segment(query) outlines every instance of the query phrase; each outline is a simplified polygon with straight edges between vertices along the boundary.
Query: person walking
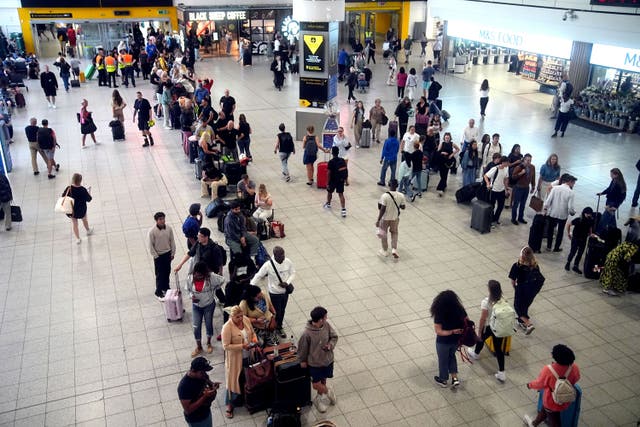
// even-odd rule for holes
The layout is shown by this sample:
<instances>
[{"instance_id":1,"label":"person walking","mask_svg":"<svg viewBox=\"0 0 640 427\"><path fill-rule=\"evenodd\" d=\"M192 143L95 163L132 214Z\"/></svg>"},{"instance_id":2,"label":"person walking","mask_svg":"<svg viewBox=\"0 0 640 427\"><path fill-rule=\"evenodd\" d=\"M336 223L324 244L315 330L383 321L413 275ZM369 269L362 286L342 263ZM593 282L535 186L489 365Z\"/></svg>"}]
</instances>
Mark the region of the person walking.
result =
<instances>
[{"instance_id":1,"label":"person walking","mask_svg":"<svg viewBox=\"0 0 640 427\"><path fill-rule=\"evenodd\" d=\"M359 148L362 133L363 125L365 118L365 111L364 106L362 101L356 101L351 120L351 129L353 129L354 143Z\"/></svg>"},{"instance_id":2,"label":"person walking","mask_svg":"<svg viewBox=\"0 0 640 427\"><path fill-rule=\"evenodd\" d=\"M440 91L443 88L441 84L437 81L436 81L434 76L432 75L430 79L431 83L428 88L427 93L427 100L432 102L434 103L438 100Z\"/></svg>"},{"instance_id":3,"label":"person walking","mask_svg":"<svg viewBox=\"0 0 640 427\"><path fill-rule=\"evenodd\" d=\"M344 133L344 127L339 127L336 134L333 139L333 147L337 147L339 150L339 157L346 161L344 162L348 164L348 155L349 151L352 146L350 142L347 139ZM345 185L349 185L348 178L345 182Z\"/></svg>"},{"instance_id":4,"label":"person walking","mask_svg":"<svg viewBox=\"0 0 640 427\"><path fill-rule=\"evenodd\" d=\"M544 201L549 193L551 186L554 181L558 180L560 176L561 168L558 162L558 154L552 153L540 170L537 188L539 197Z\"/></svg>"},{"instance_id":5,"label":"person walking","mask_svg":"<svg viewBox=\"0 0 640 427\"><path fill-rule=\"evenodd\" d=\"M89 226L87 215L87 203L93 201L90 192L92 187L86 188L82 185L82 175L78 173L74 173L72 177L71 184L63 191L62 196L67 196L73 198L73 212L66 215L71 219L72 225L72 230L78 245L81 241L79 234L78 220L82 221L88 237L93 233L93 228Z\"/></svg>"},{"instance_id":6,"label":"person walking","mask_svg":"<svg viewBox=\"0 0 640 427\"><path fill-rule=\"evenodd\" d=\"M380 174L380 178L377 184L381 186L385 186L386 172L390 166L391 169L390 181L396 178L396 171L397 157L399 149L399 142L396 136L396 131L392 129L389 132L389 136L384 142L381 154L380 163L382 165Z\"/></svg>"},{"instance_id":7,"label":"person walking","mask_svg":"<svg viewBox=\"0 0 640 427\"><path fill-rule=\"evenodd\" d=\"M279 127L280 133L278 133L276 143L274 149L274 153L278 155L281 162L281 170L286 182L290 182L291 178L288 167L288 160L291 155L295 153L295 147L292 135L288 132L286 132L284 123L280 123Z\"/></svg>"},{"instance_id":8,"label":"person walking","mask_svg":"<svg viewBox=\"0 0 640 427\"><path fill-rule=\"evenodd\" d=\"M397 89L398 101L402 101L405 95L405 88L407 83L408 75L407 75L404 67L400 67L399 71L396 78Z\"/></svg>"},{"instance_id":9,"label":"person walking","mask_svg":"<svg viewBox=\"0 0 640 427\"><path fill-rule=\"evenodd\" d=\"M0 173L0 211L2 211L4 215L5 225L5 230L9 232L12 228L11 205L13 198L11 186L9 180L5 174Z\"/></svg>"},{"instance_id":10,"label":"person walking","mask_svg":"<svg viewBox=\"0 0 640 427\"><path fill-rule=\"evenodd\" d=\"M446 290L439 293L434 299L430 308L430 313L434 323L434 328L436 335L436 350L438 361L439 373L434 378L435 382L440 386L444 388L448 387L448 381L450 375L452 379L452 388L457 388L460 383L458 372L456 356L456 351L458 347L458 342L463 332L467 315L466 311L456 293L451 290Z\"/></svg>"},{"instance_id":11,"label":"person walking","mask_svg":"<svg viewBox=\"0 0 640 427\"><path fill-rule=\"evenodd\" d=\"M413 40L409 34L403 43L403 47L405 56L405 64L409 63L409 59L411 54L411 50L413 42Z\"/></svg>"},{"instance_id":12,"label":"person walking","mask_svg":"<svg viewBox=\"0 0 640 427\"><path fill-rule=\"evenodd\" d=\"M314 179L314 163L316 162L318 150L321 150L326 153L329 151L323 147L318 137L314 133L315 129L313 125L309 125L306 130L307 132L303 141L303 164L305 165L307 173L307 185L313 185Z\"/></svg>"},{"instance_id":13,"label":"person walking","mask_svg":"<svg viewBox=\"0 0 640 427\"><path fill-rule=\"evenodd\" d=\"M401 150L400 154L401 158L400 165L398 169L399 186L398 191L406 195L412 202L415 200L411 184L411 178L412 174L411 169L411 157L410 153Z\"/></svg>"},{"instance_id":14,"label":"person walking","mask_svg":"<svg viewBox=\"0 0 640 427\"><path fill-rule=\"evenodd\" d=\"M484 119L486 114L486 108L488 104L489 100L489 93L490 89L489 87L489 83L487 79L484 79L481 84L480 89L480 113L482 118Z\"/></svg>"},{"instance_id":15,"label":"person walking","mask_svg":"<svg viewBox=\"0 0 640 427\"><path fill-rule=\"evenodd\" d=\"M71 67L69 63L61 56L58 61L54 65L58 66L61 79L62 79L65 90L67 93L69 90L69 81L71 74Z\"/></svg>"},{"instance_id":16,"label":"person walking","mask_svg":"<svg viewBox=\"0 0 640 427\"><path fill-rule=\"evenodd\" d=\"M247 121L245 114L240 114L238 118L237 139L237 145L241 156L243 153L249 161L252 161L252 156L250 150L250 144L251 140L250 136L252 132L251 127Z\"/></svg>"},{"instance_id":17,"label":"person walking","mask_svg":"<svg viewBox=\"0 0 640 427\"><path fill-rule=\"evenodd\" d=\"M446 131L437 149L438 160L439 166L440 180L436 188L439 197L442 197L447 186L447 180L451 169L455 167L455 156L460 150L457 144L453 143L451 133Z\"/></svg>"},{"instance_id":18,"label":"person walking","mask_svg":"<svg viewBox=\"0 0 640 427\"><path fill-rule=\"evenodd\" d=\"M54 156L55 154L56 147L59 147L54 130L48 127L48 120L44 118L41 122L42 127L39 128L37 132L37 139L38 145L47 158L47 163L48 179L52 179L57 176L52 174L54 167L56 172L60 169L60 165L56 163Z\"/></svg>"},{"instance_id":19,"label":"person walking","mask_svg":"<svg viewBox=\"0 0 640 427\"><path fill-rule=\"evenodd\" d=\"M409 113L411 109L411 103L408 97L403 97L395 109L394 114L398 122L399 136L403 136L407 130L409 119Z\"/></svg>"},{"instance_id":20,"label":"person walking","mask_svg":"<svg viewBox=\"0 0 640 427\"><path fill-rule=\"evenodd\" d=\"M540 291L544 283L545 279L541 272L533 251L529 246L524 246L521 251L519 258L512 266L508 275L514 288L515 293L514 300L514 308L518 317L518 322L521 328L525 331L525 335L529 335L535 328L529 316L528 310L537 295Z\"/></svg>"},{"instance_id":21,"label":"person walking","mask_svg":"<svg viewBox=\"0 0 640 427\"><path fill-rule=\"evenodd\" d=\"M505 367L505 355L504 348L506 337L497 337L490 326L490 322L492 318L494 305L503 300L503 294L500 283L495 280L489 280L487 286L489 294L481 301L481 315L477 325L480 333L480 339L474 348L467 349L467 354L471 360L478 360L480 353L484 347L485 342L490 336L493 342L494 354L497 360L498 366L498 372L494 375L496 379L502 383L506 382Z\"/></svg>"},{"instance_id":22,"label":"person walking","mask_svg":"<svg viewBox=\"0 0 640 427\"><path fill-rule=\"evenodd\" d=\"M418 83L418 81L415 68L411 68L409 71L409 74L406 81L407 95L411 103L415 99Z\"/></svg>"},{"instance_id":23,"label":"person walking","mask_svg":"<svg viewBox=\"0 0 640 427\"><path fill-rule=\"evenodd\" d=\"M148 231L148 237L149 251L154 260L154 266L156 281L155 295L160 300L163 298L166 292L170 287L171 262L175 256L176 246L172 228L166 224L166 218L164 212L158 212L154 214L155 225Z\"/></svg>"},{"instance_id":24,"label":"person walking","mask_svg":"<svg viewBox=\"0 0 640 427\"><path fill-rule=\"evenodd\" d=\"M548 217L547 251L551 251L553 240L554 231L557 226L556 240L553 252L562 252L561 246L568 215L575 215L574 202L575 193L572 191L577 178L564 173L560 180L560 185L554 186L549 193L543 205L543 209Z\"/></svg>"},{"instance_id":25,"label":"person walking","mask_svg":"<svg viewBox=\"0 0 640 427\"><path fill-rule=\"evenodd\" d=\"M354 97L353 91L357 85L357 73L355 67L350 67L349 72L346 77L346 81L345 86L349 87L348 88L348 95L347 102L350 103L351 99L356 100L355 95Z\"/></svg>"},{"instance_id":26,"label":"person walking","mask_svg":"<svg viewBox=\"0 0 640 427\"><path fill-rule=\"evenodd\" d=\"M387 234L391 234L391 253L394 259L399 259L398 248L398 232L400 211L405 209L405 198L403 194L397 191L398 185L398 181L393 177L389 183L390 190L382 194L381 198L378 202L378 217L375 225L378 229L382 247L378 252L379 256L386 257L389 255Z\"/></svg>"},{"instance_id":27,"label":"person walking","mask_svg":"<svg viewBox=\"0 0 640 427\"><path fill-rule=\"evenodd\" d=\"M279 246L273 248L273 257L263 264L250 282L250 285L257 286L260 281L266 277L268 286L269 297L275 310L276 331L282 339L288 337L283 327L283 322L288 301L289 295L287 291L288 287L292 284L295 279L296 273L295 268L291 260L285 256L285 250Z\"/></svg>"},{"instance_id":28,"label":"person walking","mask_svg":"<svg viewBox=\"0 0 640 427\"><path fill-rule=\"evenodd\" d=\"M472 184L476 181L476 177L478 170L480 166L480 161L478 149L478 145L477 141L473 140L465 151L461 163L461 167L463 171L463 187Z\"/></svg>"},{"instance_id":29,"label":"person walking","mask_svg":"<svg viewBox=\"0 0 640 427\"><path fill-rule=\"evenodd\" d=\"M213 427L213 422L211 410L211 406L216 398L220 383L210 381L208 374L213 368L205 357L197 357L191 361L190 369L181 380L177 389L179 399L183 409L183 414L186 422L189 427Z\"/></svg>"},{"instance_id":30,"label":"person walking","mask_svg":"<svg viewBox=\"0 0 640 427\"><path fill-rule=\"evenodd\" d=\"M374 39L371 39L367 44L366 48L367 52L367 64L368 66L372 60L375 66L376 63L375 55L376 53L376 47L377 47Z\"/></svg>"},{"instance_id":31,"label":"person walking","mask_svg":"<svg viewBox=\"0 0 640 427\"><path fill-rule=\"evenodd\" d=\"M511 222L515 225L528 223L524 218L524 210L529 193L534 193L536 188L535 167L531 162L532 158L531 154L526 153L523 158L521 163L514 168L511 177L512 182L515 181L513 188L514 192L512 206Z\"/></svg>"},{"instance_id":32,"label":"person walking","mask_svg":"<svg viewBox=\"0 0 640 427\"><path fill-rule=\"evenodd\" d=\"M509 184L508 168L509 162L507 156L502 156L498 153L495 153L496 161L499 156L499 164L494 166L488 165L490 168L483 176L487 189L490 190L489 196L490 202L494 211L492 221L492 226L500 225L500 216L504 207L505 201L511 191Z\"/></svg>"},{"instance_id":33,"label":"person walking","mask_svg":"<svg viewBox=\"0 0 640 427\"><path fill-rule=\"evenodd\" d=\"M337 192L341 206L341 215L344 219L347 214L344 193L344 187L348 179L348 170L347 161L339 156L339 148L335 146L331 149L332 155L332 159L328 162L327 171L328 180L327 191L327 202L322 206L326 209L331 209L331 204L333 192Z\"/></svg>"},{"instance_id":34,"label":"person walking","mask_svg":"<svg viewBox=\"0 0 640 427\"><path fill-rule=\"evenodd\" d=\"M257 342L257 338L249 318L244 315L243 311L237 304L224 309L229 312L230 319L223 325L221 336L222 345L224 350L225 376L225 380L227 392L225 398L226 411L224 416L229 419L233 418L234 407L236 402L243 393L240 383L240 377L243 371L244 362L247 358L249 350L255 346Z\"/></svg>"},{"instance_id":35,"label":"person walking","mask_svg":"<svg viewBox=\"0 0 640 427\"><path fill-rule=\"evenodd\" d=\"M40 75L40 85L44 92L45 97L47 100L48 108L56 109L57 108L55 103L56 93L58 87L58 83L54 73L50 71L49 66L45 64L44 71Z\"/></svg>"},{"instance_id":36,"label":"person walking","mask_svg":"<svg viewBox=\"0 0 640 427\"><path fill-rule=\"evenodd\" d=\"M216 304L215 295L216 290L221 288L225 281L224 277L209 271L205 262L199 261L193 267L192 271L189 276L185 288L191 298L192 304L192 312L194 335L196 343L196 347L190 357L195 357L203 352L202 337L202 323L204 319L207 339L207 348L206 352L210 355L213 351L213 346L211 341L214 334L213 327L213 318Z\"/></svg>"},{"instance_id":37,"label":"person walking","mask_svg":"<svg viewBox=\"0 0 640 427\"><path fill-rule=\"evenodd\" d=\"M142 133L144 140L142 147L153 146L154 142L153 137L150 131L150 124L149 122L153 120L153 110L148 100L142 97L142 93L138 91L136 94L137 99L134 103L133 122L136 123L136 117L137 115L138 128Z\"/></svg>"},{"instance_id":38,"label":"person walking","mask_svg":"<svg viewBox=\"0 0 640 427\"><path fill-rule=\"evenodd\" d=\"M113 117L117 120L124 124L124 117L123 110L127 105L120 94L118 90L114 89L112 96L111 105Z\"/></svg>"},{"instance_id":39,"label":"person walking","mask_svg":"<svg viewBox=\"0 0 640 427\"><path fill-rule=\"evenodd\" d=\"M31 117L29 125L25 127L25 133L29 146L31 157L31 162L34 175L39 175L39 170L37 162L37 158L38 154L39 154L48 166L49 162L43 150L39 146L37 137L39 128L37 125L37 120L35 117Z\"/></svg>"},{"instance_id":40,"label":"person walking","mask_svg":"<svg viewBox=\"0 0 640 427\"><path fill-rule=\"evenodd\" d=\"M85 142L87 134L90 134L93 141L95 145L99 144L96 139L95 135L96 127L92 117L92 113L88 111L88 101L84 98L81 104L81 108L78 116L81 127L82 141L82 148L86 148Z\"/></svg>"},{"instance_id":41,"label":"person walking","mask_svg":"<svg viewBox=\"0 0 640 427\"><path fill-rule=\"evenodd\" d=\"M594 220L593 217L593 209L590 207L585 207L582 212L580 217L573 219L572 222L568 223L566 228L567 232L567 236L571 241L571 247L564 269L569 272L571 263L575 256L573 271L579 274L583 274L579 268L580 262L589 238L593 233Z\"/></svg>"},{"instance_id":42,"label":"person walking","mask_svg":"<svg viewBox=\"0 0 640 427\"><path fill-rule=\"evenodd\" d=\"M575 363L575 354L570 348L562 344L558 344L553 347L551 354L553 361L551 364L544 366L535 380L526 384L527 388L542 391L542 408L538 410L535 420L527 414L523 415L523 420L528 427L536 427L546 421L552 427L561 427L561 412L567 409L571 403L564 403L560 404L555 401L554 397L557 381L561 378L568 380L574 386L581 378L579 366Z\"/></svg>"},{"instance_id":43,"label":"person walking","mask_svg":"<svg viewBox=\"0 0 640 427\"><path fill-rule=\"evenodd\" d=\"M420 141L413 142L413 151L410 156L411 162L411 181L415 181L415 187L417 190L411 198L411 202L415 201L416 196L422 198L422 192L423 188L422 185L423 163L425 154L421 148L421 144L420 142L425 137L421 137Z\"/></svg>"},{"instance_id":44,"label":"person walking","mask_svg":"<svg viewBox=\"0 0 640 427\"><path fill-rule=\"evenodd\" d=\"M560 137L564 137L566 129L570 120L570 111L574 103L573 99L572 99L565 93L562 97L559 105L557 117L554 129L554 133L550 137L556 137L559 130L561 133Z\"/></svg>"},{"instance_id":45,"label":"person walking","mask_svg":"<svg viewBox=\"0 0 640 427\"><path fill-rule=\"evenodd\" d=\"M327 411L328 405L335 405L337 401L334 390L327 385L327 378L333 378L334 364L334 352L338 339L338 334L327 320L328 311L324 307L318 306L310 311L310 318L298 342L298 359L302 368L309 369L313 388L317 393L313 401L317 410L322 413Z\"/></svg>"},{"instance_id":46,"label":"person walking","mask_svg":"<svg viewBox=\"0 0 640 427\"><path fill-rule=\"evenodd\" d=\"M369 114L369 119L372 125L372 138L378 143L380 143L380 135L382 123L386 116L386 112L384 108L381 104L381 99L377 98L374 102L374 106L370 109Z\"/></svg>"},{"instance_id":47,"label":"person walking","mask_svg":"<svg viewBox=\"0 0 640 427\"><path fill-rule=\"evenodd\" d=\"M604 190L596 194L600 196L605 194L606 198L605 204L608 210L613 211L617 210L626 198L627 186L621 171L617 168L610 169L610 175L611 181L608 187Z\"/></svg>"}]
</instances>

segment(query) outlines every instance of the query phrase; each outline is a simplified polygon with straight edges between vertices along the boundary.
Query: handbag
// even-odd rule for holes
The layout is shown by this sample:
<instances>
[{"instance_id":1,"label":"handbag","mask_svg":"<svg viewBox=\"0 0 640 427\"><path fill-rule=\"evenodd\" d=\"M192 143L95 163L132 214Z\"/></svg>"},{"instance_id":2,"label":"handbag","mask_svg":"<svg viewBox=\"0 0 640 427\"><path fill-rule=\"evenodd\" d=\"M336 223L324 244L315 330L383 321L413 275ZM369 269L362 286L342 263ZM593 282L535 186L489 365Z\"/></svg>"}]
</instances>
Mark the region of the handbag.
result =
<instances>
[{"instance_id":1,"label":"handbag","mask_svg":"<svg viewBox=\"0 0 640 427\"><path fill-rule=\"evenodd\" d=\"M381 120L380 122L383 126L388 124L389 120L385 113L381 116Z\"/></svg>"},{"instance_id":2,"label":"handbag","mask_svg":"<svg viewBox=\"0 0 640 427\"><path fill-rule=\"evenodd\" d=\"M577 119L578 117L574 107L572 106L569 111L568 114L568 119L569 121Z\"/></svg>"},{"instance_id":3,"label":"handbag","mask_svg":"<svg viewBox=\"0 0 640 427\"><path fill-rule=\"evenodd\" d=\"M244 369L245 381L245 391L250 392L256 388L273 380L274 377L273 362L267 359L259 347L255 347L250 350L249 357L249 365Z\"/></svg>"},{"instance_id":4,"label":"handbag","mask_svg":"<svg viewBox=\"0 0 640 427\"><path fill-rule=\"evenodd\" d=\"M270 261L278 279L279 283L281 287L285 288L286 292L286 294L291 294L293 293L295 288L293 284L283 282L276 267L274 261L273 263L273 259L269 258L269 262ZM272 320L276 320L273 317Z\"/></svg>"},{"instance_id":5,"label":"handbag","mask_svg":"<svg viewBox=\"0 0 640 427\"><path fill-rule=\"evenodd\" d=\"M278 238L284 238L285 236L285 230L284 225L282 222L278 221L273 221L271 224L272 233L273 237Z\"/></svg>"},{"instance_id":6,"label":"handbag","mask_svg":"<svg viewBox=\"0 0 640 427\"><path fill-rule=\"evenodd\" d=\"M21 211L21 207L13 205L12 207L11 205L11 218L12 222L22 222L23 219ZM5 215L4 214L4 210L0 208L0 220L3 220Z\"/></svg>"},{"instance_id":7,"label":"handbag","mask_svg":"<svg viewBox=\"0 0 640 427\"><path fill-rule=\"evenodd\" d=\"M543 200L539 197L537 195L537 191L531 198L529 203L529 207L533 209L536 212L541 212L543 209Z\"/></svg>"},{"instance_id":8,"label":"handbag","mask_svg":"<svg viewBox=\"0 0 640 427\"><path fill-rule=\"evenodd\" d=\"M68 215L72 215L74 206L74 199L68 195L70 194L71 186L69 186L64 196L59 197L55 204L54 211L57 213L62 213Z\"/></svg>"}]
</instances>

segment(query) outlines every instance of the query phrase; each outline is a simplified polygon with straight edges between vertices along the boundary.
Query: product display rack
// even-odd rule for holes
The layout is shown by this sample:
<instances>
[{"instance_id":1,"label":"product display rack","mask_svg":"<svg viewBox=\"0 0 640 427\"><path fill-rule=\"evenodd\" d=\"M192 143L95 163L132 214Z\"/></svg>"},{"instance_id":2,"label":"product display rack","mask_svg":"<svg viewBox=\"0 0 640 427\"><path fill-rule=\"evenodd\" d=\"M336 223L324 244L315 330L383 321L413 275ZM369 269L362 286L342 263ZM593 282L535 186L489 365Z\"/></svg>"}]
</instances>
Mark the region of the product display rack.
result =
<instances>
[{"instance_id":1,"label":"product display rack","mask_svg":"<svg viewBox=\"0 0 640 427\"><path fill-rule=\"evenodd\" d=\"M568 61L558 58L546 56L543 59L543 63L538 76L537 82L544 85L558 87L562 79L562 73L568 71Z\"/></svg>"},{"instance_id":2,"label":"product display rack","mask_svg":"<svg viewBox=\"0 0 640 427\"><path fill-rule=\"evenodd\" d=\"M521 74L525 79L535 80L536 76L537 68L537 55L526 54L525 57L524 64L522 69Z\"/></svg>"},{"instance_id":3,"label":"product display rack","mask_svg":"<svg viewBox=\"0 0 640 427\"><path fill-rule=\"evenodd\" d=\"M576 113L581 119L593 122L605 126L617 129L621 131L626 129L630 132L635 132L637 128L640 117L640 98L635 94L621 95L612 90L607 82L604 82L599 84L587 87L581 91L577 100L575 108Z\"/></svg>"}]
</instances>

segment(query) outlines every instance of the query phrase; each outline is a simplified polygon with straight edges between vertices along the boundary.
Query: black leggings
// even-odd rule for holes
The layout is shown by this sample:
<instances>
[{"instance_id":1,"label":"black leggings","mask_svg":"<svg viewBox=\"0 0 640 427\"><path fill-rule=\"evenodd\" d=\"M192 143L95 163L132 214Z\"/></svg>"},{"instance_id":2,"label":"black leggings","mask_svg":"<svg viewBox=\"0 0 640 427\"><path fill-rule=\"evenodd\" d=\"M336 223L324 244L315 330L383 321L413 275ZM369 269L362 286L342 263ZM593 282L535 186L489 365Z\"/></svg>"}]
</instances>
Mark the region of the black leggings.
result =
<instances>
[{"instance_id":1,"label":"black leggings","mask_svg":"<svg viewBox=\"0 0 640 427\"><path fill-rule=\"evenodd\" d=\"M505 369L505 355L502 349L504 344L503 341L507 338L499 338L494 335L490 327L486 326L481 336L481 341L478 342L475 347L475 353L478 354L481 352L485 344L484 342L489 336L493 336L494 353L498 363L499 371L503 372Z\"/></svg>"},{"instance_id":2,"label":"black leggings","mask_svg":"<svg viewBox=\"0 0 640 427\"><path fill-rule=\"evenodd\" d=\"M440 180L436 188L437 191L443 191L446 189L448 176L450 169L448 168L443 164L442 163L439 167Z\"/></svg>"},{"instance_id":3,"label":"black leggings","mask_svg":"<svg viewBox=\"0 0 640 427\"><path fill-rule=\"evenodd\" d=\"M514 308L518 316L518 321L522 323L521 317L529 320L528 309L533 302L538 292L537 290L531 289L525 283L519 284L515 287L514 304Z\"/></svg>"}]
</instances>

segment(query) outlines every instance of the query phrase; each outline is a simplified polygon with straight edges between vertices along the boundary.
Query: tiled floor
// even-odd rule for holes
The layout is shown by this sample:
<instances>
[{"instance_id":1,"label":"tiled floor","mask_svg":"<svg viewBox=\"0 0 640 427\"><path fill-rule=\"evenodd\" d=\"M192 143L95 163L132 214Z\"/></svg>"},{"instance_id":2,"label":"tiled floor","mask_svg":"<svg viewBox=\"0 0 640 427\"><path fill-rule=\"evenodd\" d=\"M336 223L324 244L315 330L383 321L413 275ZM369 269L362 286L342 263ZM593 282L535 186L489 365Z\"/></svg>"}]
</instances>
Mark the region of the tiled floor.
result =
<instances>
[{"instance_id":1,"label":"tiled floor","mask_svg":"<svg viewBox=\"0 0 640 427\"><path fill-rule=\"evenodd\" d=\"M451 177L450 189L442 200L434 196L435 175L427 194L403 211L400 229L400 261L378 258L375 233L376 202L383 189L376 185L380 146L352 150L349 163L352 184L346 190L348 218L340 218L339 209L322 210L325 191L307 187L300 152L291 159L293 182L283 182L272 148L278 123L294 128L298 80L287 76L287 87L279 94L272 86L267 61L256 58L253 67L241 68L232 58L198 63L198 73L215 78L215 97L228 87L254 129L252 149L256 157L249 174L259 183L266 183L274 198L277 218L286 224L287 238L265 242L268 248L281 244L298 269L298 280L286 314L287 330L297 336L311 308L320 303L328 308L330 320L340 333L334 383L340 401L324 416L309 408L303 416L307 422L328 417L339 426L518 426L523 412L534 413L536 394L523 387L550 358L550 348L561 341L575 349L582 372L583 397L581 426L635 425L640 416L639 295L611 298L603 296L597 283L563 270L565 254L542 254L539 258L547 283L531 309L538 328L531 336L516 335L507 365L507 383L497 384L493 375L497 363L486 353L472 366L460 363L462 385L458 391L436 387L431 377L436 373L433 326L428 311L433 296L448 287L459 293L472 318L477 318L488 278L499 279L508 296L512 296L506 273L527 240L528 228L505 225L484 236L469 229L470 207L457 205L453 196L461 177ZM47 110L37 82L29 82L28 110L15 113L16 142L11 146L15 167L11 177L16 203L22 206L25 220L8 233L0 232L0 424L21 426L106 425L115 426L184 425L175 387L188 366L193 345L189 306L184 323L168 324L154 295L153 263L146 250L146 232L153 224L152 213L162 209L178 236L190 203L199 200L199 185L180 147L178 132L154 128L156 146L144 149L130 119L131 107L126 109L127 142L112 143L108 126L110 90L99 88L94 81L58 98L58 110ZM631 192L635 186L640 137L626 134L603 135L571 126L565 138L550 139L549 100L499 66L473 69L471 75L439 76L445 108L453 115L448 128L458 141L468 118L478 116L477 82L486 75L494 86L483 131L501 133L505 150L519 142L539 167L551 152L557 152L564 170L577 176L577 207L595 206L595 192L606 188L609 168L622 168ZM57 158L62 167L56 180L32 176L26 142L21 131L30 117L48 118L62 146ZM96 232L78 246L72 240L68 219L53 212L54 203L74 172L81 172L94 197L87 215ZM82 98L87 98L98 124L100 145L80 150L79 126L74 118ZM368 110L377 96L389 111L395 107L395 88L384 86L385 64L377 63L371 92L361 96ZM221 396L214 407L215 425L264 426L265 413L251 416L241 409L230 422L223 417ZM217 342L212 358L214 379L223 381L222 350ZM135 89L123 89L124 98L132 106ZM631 212L629 198L621 210L621 223ZM146 81L138 86L149 98L153 92ZM341 117L345 123L350 106L343 104ZM221 329L221 316L216 311L215 328ZM179 253L186 251L184 239L179 238ZM339 89L341 103L346 97L345 87ZM216 230L213 220L205 224Z\"/></svg>"}]
</instances>

